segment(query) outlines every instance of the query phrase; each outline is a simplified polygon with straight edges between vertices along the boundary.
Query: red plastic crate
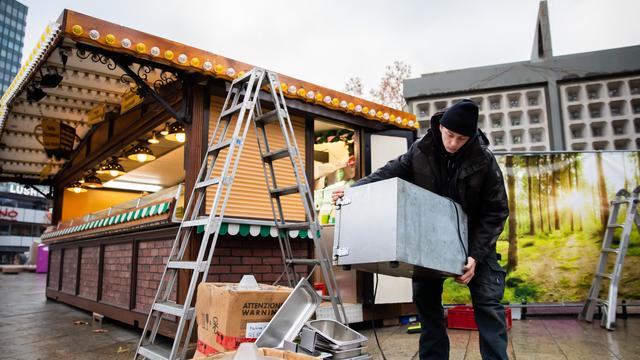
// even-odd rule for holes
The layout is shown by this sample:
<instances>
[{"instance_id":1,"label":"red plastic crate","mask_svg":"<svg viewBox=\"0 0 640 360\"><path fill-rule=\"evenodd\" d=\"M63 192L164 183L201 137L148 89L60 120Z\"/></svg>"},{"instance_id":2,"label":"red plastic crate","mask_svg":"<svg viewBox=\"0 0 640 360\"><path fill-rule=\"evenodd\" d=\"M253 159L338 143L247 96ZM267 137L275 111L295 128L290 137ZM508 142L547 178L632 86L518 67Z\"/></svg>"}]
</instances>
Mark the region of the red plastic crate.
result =
<instances>
[{"instance_id":1,"label":"red plastic crate","mask_svg":"<svg viewBox=\"0 0 640 360\"><path fill-rule=\"evenodd\" d=\"M477 330L477 325L474 316L473 306L457 306L452 308L448 309L448 316L447 318L448 328L458 329L473 330ZM511 310L509 307L505 307L505 314L507 326L507 330L510 330L512 326L512 321Z\"/></svg>"}]
</instances>

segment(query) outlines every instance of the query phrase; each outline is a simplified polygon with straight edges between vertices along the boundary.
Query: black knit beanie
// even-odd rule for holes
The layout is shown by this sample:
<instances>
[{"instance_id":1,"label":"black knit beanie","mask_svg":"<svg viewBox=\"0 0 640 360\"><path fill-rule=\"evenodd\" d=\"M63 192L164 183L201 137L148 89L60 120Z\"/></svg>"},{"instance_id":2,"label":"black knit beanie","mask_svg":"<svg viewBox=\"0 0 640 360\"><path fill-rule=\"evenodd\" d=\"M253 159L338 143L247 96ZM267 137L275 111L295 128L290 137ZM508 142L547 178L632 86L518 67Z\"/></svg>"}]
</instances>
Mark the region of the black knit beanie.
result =
<instances>
[{"instance_id":1,"label":"black knit beanie","mask_svg":"<svg viewBox=\"0 0 640 360\"><path fill-rule=\"evenodd\" d=\"M478 115L479 110L477 105L472 101L468 99L464 99L447 109L440 120L440 124L449 130L462 135L471 137L477 133Z\"/></svg>"}]
</instances>

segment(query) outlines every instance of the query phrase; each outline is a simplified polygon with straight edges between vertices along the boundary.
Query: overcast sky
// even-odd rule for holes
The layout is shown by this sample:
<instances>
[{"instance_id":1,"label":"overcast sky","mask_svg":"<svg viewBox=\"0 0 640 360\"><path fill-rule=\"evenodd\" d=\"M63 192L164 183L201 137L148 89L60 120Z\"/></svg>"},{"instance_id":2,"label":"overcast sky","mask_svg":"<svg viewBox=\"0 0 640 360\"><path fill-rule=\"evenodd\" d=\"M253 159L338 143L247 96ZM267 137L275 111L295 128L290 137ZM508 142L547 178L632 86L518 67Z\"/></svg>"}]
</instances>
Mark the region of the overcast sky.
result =
<instances>
[{"instance_id":1,"label":"overcast sky","mask_svg":"<svg viewBox=\"0 0 640 360\"><path fill-rule=\"evenodd\" d=\"M412 78L426 73L525 60L530 57L539 0L326 0L314 1L292 0L175 1L157 0L18 0L29 7L27 21L24 53L30 52L48 22L57 19L63 9L67 8L122 25L186 44L324 86L342 91L349 77L358 76L362 78L366 89L376 86L386 66L396 60L403 60L412 66ZM558 55L635 45L640 44L640 0L548 0L554 54Z\"/></svg>"}]
</instances>

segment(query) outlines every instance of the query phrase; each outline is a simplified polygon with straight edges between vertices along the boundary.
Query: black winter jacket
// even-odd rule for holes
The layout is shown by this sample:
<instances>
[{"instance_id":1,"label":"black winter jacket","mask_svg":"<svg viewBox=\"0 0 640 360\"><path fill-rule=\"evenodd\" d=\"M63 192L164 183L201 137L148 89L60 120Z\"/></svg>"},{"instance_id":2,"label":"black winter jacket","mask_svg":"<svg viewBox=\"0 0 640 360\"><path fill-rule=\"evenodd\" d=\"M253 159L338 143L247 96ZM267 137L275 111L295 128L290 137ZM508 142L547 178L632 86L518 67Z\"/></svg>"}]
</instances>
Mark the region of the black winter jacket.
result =
<instances>
[{"instance_id":1,"label":"black winter jacket","mask_svg":"<svg viewBox=\"0 0 640 360\"><path fill-rule=\"evenodd\" d=\"M431 128L424 136L413 143L407 152L396 159L390 161L384 166L368 176L356 182L355 186L391 178L398 177L424 188L439 195L450 197L461 205L468 217L469 243L469 255L479 262L483 262L487 256L495 258L497 239L504 227L505 222L509 214L508 203L502 173L493 154L487 149L488 140L480 130L476 136L472 138L453 156L447 156L442 143L439 122L441 114L435 114L431 120Z\"/></svg>"}]
</instances>

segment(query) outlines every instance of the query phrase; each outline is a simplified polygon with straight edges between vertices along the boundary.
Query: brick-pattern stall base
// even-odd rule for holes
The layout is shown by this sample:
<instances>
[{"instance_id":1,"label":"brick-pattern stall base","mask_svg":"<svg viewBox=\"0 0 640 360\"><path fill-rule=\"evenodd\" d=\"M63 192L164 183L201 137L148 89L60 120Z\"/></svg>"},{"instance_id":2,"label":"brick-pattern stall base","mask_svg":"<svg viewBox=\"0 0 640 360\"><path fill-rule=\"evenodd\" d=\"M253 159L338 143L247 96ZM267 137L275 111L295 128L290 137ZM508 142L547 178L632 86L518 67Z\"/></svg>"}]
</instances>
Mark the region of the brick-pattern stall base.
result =
<instances>
[{"instance_id":1,"label":"brick-pattern stall base","mask_svg":"<svg viewBox=\"0 0 640 360\"><path fill-rule=\"evenodd\" d=\"M104 246L104 259L102 295L101 300L109 304L126 307L129 307L131 279L131 271L132 243L110 245Z\"/></svg>"},{"instance_id":2,"label":"brick-pattern stall base","mask_svg":"<svg viewBox=\"0 0 640 360\"><path fill-rule=\"evenodd\" d=\"M74 248L65 250L63 257L63 269L62 288L62 292L70 294L75 294L76 285L77 267L78 248Z\"/></svg>"},{"instance_id":3,"label":"brick-pattern stall base","mask_svg":"<svg viewBox=\"0 0 640 360\"><path fill-rule=\"evenodd\" d=\"M143 312L148 312L157 290L159 282L163 272L169 256L173 242L173 240L164 240L162 241L146 241L138 243L137 273L136 296L135 310ZM172 298L175 299L175 289Z\"/></svg>"},{"instance_id":4,"label":"brick-pattern stall base","mask_svg":"<svg viewBox=\"0 0 640 360\"><path fill-rule=\"evenodd\" d=\"M208 282L238 282L246 274L252 274L258 282L270 284L277 280L283 272L283 262L281 249L277 238L243 237L230 237L226 236L218 239L218 243L212 260L208 278ZM291 244L295 258L310 258L313 239L291 239ZM305 275L309 272L306 265L296 265L296 273Z\"/></svg>"},{"instance_id":5,"label":"brick-pattern stall base","mask_svg":"<svg viewBox=\"0 0 640 360\"><path fill-rule=\"evenodd\" d=\"M79 296L92 300L97 300L98 277L99 263L99 246L94 246L92 247L86 247L81 249L81 269L80 273Z\"/></svg>"},{"instance_id":6,"label":"brick-pattern stall base","mask_svg":"<svg viewBox=\"0 0 640 360\"><path fill-rule=\"evenodd\" d=\"M56 249L58 250L53 250L49 252L50 259L50 263L48 271L49 281L49 288L54 290L58 290L59 280L59 275L61 255L61 249Z\"/></svg>"}]
</instances>

